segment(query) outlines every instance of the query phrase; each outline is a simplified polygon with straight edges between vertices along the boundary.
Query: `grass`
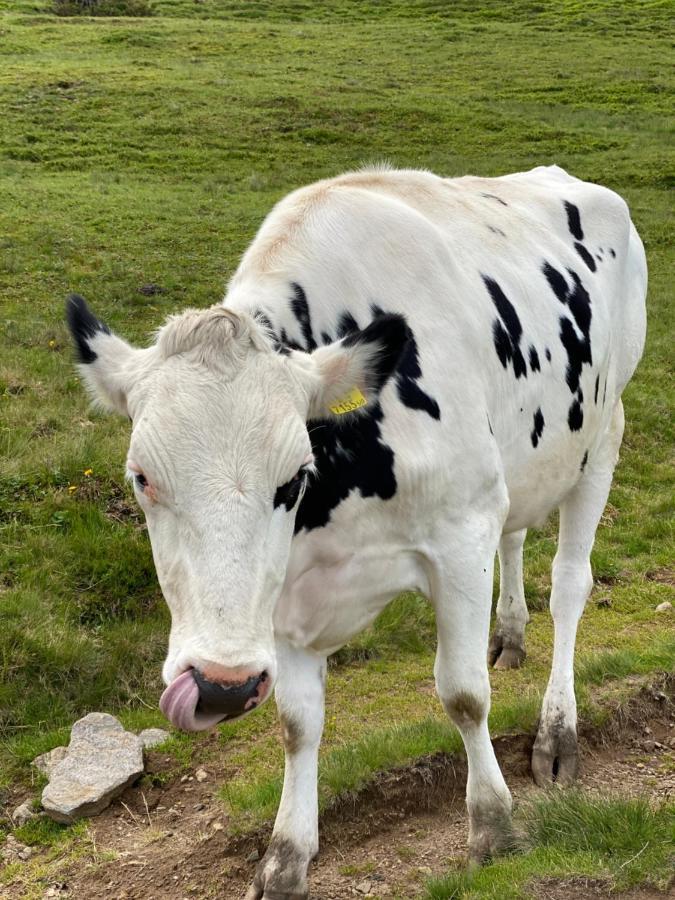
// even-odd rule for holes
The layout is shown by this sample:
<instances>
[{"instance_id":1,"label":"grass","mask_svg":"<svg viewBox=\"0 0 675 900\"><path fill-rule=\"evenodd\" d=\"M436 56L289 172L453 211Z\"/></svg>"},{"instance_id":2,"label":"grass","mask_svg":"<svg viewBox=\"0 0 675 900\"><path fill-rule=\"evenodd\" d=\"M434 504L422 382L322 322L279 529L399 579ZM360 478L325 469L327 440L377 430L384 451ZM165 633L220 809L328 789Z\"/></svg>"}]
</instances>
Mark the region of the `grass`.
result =
<instances>
[{"instance_id":1,"label":"grass","mask_svg":"<svg viewBox=\"0 0 675 900\"><path fill-rule=\"evenodd\" d=\"M551 880L579 880L580 876L602 881L606 890L624 890L646 882L665 891L675 855L675 812L672 805L652 808L646 800L588 796L576 791L557 792L529 801L516 817L522 831L521 850L480 869L457 871L428 885L426 900L449 900L478 897L488 900L517 900L539 896L536 886Z\"/></svg>"},{"instance_id":2,"label":"grass","mask_svg":"<svg viewBox=\"0 0 675 900\"><path fill-rule=\"evenodd\" d=\"M654 614L655 605L672 596L673 523L672 308L669 298L672 262L672 141L667 2L484 0L480 3L265 0L194 3L190 0L150 0L151 17L56 17L48 0L0 0L0 113L0 647L0 786L29 785L31 758L66 741L73 720L94 708L114 712L135 729L164 723L156 708L168 623L143 525L122 474L128 426L91 411L76 376L62 318L62 299L72 289L83 293L110 325L139 342L173 310L214 303L268 208L293 187L375 160L430 168L449 175L498 174L555 162L585 178L605 183L626 197L645 242L650 269L649 328L646 355L625 396L627 428L619 469L593 555L596 587L580 629L578 673L581 705L596 683L673 666L672 614ZM369 630L336 656L330 675L322 775L322 803L368 779L374 772L455 740L430 695L434 634L432 614L423 598L405 594ZM239 725L222 727L215 749L202 738L173 738L170 747L180 770L210 751L227 755L229 800L245 821L270 815L277 796L282 762L272 705ZM532 611L526 668L516 673L493 673L493 729L531 726L550 665L550 625L546 608L556 522L527 537L525 593Z\"/></svg>"}]
</instances>

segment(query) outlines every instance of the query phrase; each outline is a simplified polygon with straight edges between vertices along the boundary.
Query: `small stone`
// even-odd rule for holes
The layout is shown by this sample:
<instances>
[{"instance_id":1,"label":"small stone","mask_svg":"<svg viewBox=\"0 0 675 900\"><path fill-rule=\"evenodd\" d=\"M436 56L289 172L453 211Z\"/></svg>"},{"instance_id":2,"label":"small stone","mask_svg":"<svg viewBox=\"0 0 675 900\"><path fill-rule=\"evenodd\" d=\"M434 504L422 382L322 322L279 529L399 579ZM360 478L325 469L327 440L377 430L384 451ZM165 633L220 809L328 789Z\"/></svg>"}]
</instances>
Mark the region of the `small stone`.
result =
<instances>
[{"instance_id":1,"label":"small stone","mask_svg":"<svg viewBox=\"0 0 675 900\"><path fill-rule=\"evenodd\" d=\"M208 777L208 773L202 768L198 768L195 773L195 776L198 782L204 782Z\"/></svg>"},{"instance_id":2,"label":"small stone","mask_svg":"<svg viewBox=\"0 0 675 900\"><path fill-rule=\"evenodd\" d=\"M224 829L224 825L220 822L216 821L211 826L213 830L217 831L221 831Z\"/></svg>"},{"instance_id":3,"label":"small stone","mask_svg":"<svg viewBox=\"0 0 675 900\"><path fill-rule=\"evenodd\" d=\"M125 730L119 720L105 713L91 713L78 721L73 725L67 754L51 772L50 779L42 794L42 805L48 815L56 821L68 824L81 817L95 815L105 808L143 773L143 745L139 737Z\"/></svg>"},{"instance_id":4,"label":"small stone","mask_svg":"<svg viewBox=\"0 0 675 900\"><path fill-rule=\"evenodd\" d=\"M655 741L647 740L642 743L642 748L648 752L652 752L655 748L657 746Z\"/></svg>"},{"instance_id":5,"label":"small stone","mask_svg":"<svg viewBox=\"0 0 675 900\"><path fill-rule=\"evenodd\" d=\"M187 775L183 775L180 780L182 782L180 783L185 783L188 781L188 777Z\"/></svg>"},{"instance_id":6,"label":"small stone","mask_svg":"<svg viewBox=\"0 0 675 900\"><path fill-rule=\"evenodd\" d=\"M201 811L205 809L205 804L203 803L196 803L194 807L195 811Z\"/></svg>"},{"instance_id":7,"label":"small stone","mask_svg":"<svg viewBox=\"0 0 675 900\"><path fill-rule=\"evenodd\" d=\"M643 770L645 767L644 763L638 762L636 765L637 768Z\"/></svg>"},{"instance_id":8,"label":"small stone","mask_svg":"<svg viewBox=\"0 0 675 900\"><path fill-rule=\"evenodd\" d=\"M372 888L372 884L369 880L365 880L356 885L356 891L362 894L369 894Z\"/></svg>"},{"instance_id":9,"label":"small stone","mask_svg":"<svg viewBox=\"0 0 675 900\"><path fill-rule=\"evenodd\" d=\"M246 858L246 863L252 863L256 862L260 859L260 855L259 850L255 849L250 852Z\"/></svg>"},{"instance_id":10,"label":"small stone","mask_svg":"<svg viewBox=\"0 0 675 900\"><path fill-rule=\"evenodd\" d=\"M29 859L33 851L31 847L26 846L21 850L17 854L20 860L25 860Z\"/></svg>"},{"instance_id":11,"label":"small stone","mask_svg":"<svg viewBox=\"0 0 675 900\"><path fill-rule=\"evenodd\" d=\"M68 747L59 746L50 751L40 755L33 760L32 765L36 767L40 772L50 777L53 770L66 756L68 752Z\"/></svg>"},{"instance_id":12,"label":"small stone","mask_svg":"<svg viewBox=\"0 0 675 900\"><path fill-rule=\"evenodd\" d=\"M672 609L672 603L669 601L664 601L655 607L655 612L664 612L668 611Z\"/></svg>"},{"instance_id":13,"label":"small stone","mask_svg":"<svg viewBox=\"0 0 675 900\"><path fill-rule=\"evenodd\" d=\"M644 734L651 735L652 733L652 729L648 726L644 726L643 731Z\"/></svg>"},{"instance_id":14,"label":"small stone","mask_svg":"<svg viewBox=\"0 0 675 900\"><path fill-rule=\"evenodd\" d=\"M15 809L12 815L12 821L15 827L19 827L36 816L36 814L32 807L32 803L29 798Z\"/></svg>"},{"instance_id":15,"label":"small stone","mask_svg":"<svg viewBox=\"0 0 675 900\"><path fill-rule=\"evenodd\" d=\"M151 749L162 744L172 736L168 732L159 728L148 728L141 731L138 736L142 742L144 749Z\"/></svg>"},{"instance_id":16,"label":"small stone","mask_svg":"<svg viewBox=\"0 0 675 900\"><path fill-rule=\"evenodd\" d=\"M137 291L145 296L153 296L157 294L164 293L164 289L157 284L153 283L143 284Z\"/></svg>"}]
</instances>

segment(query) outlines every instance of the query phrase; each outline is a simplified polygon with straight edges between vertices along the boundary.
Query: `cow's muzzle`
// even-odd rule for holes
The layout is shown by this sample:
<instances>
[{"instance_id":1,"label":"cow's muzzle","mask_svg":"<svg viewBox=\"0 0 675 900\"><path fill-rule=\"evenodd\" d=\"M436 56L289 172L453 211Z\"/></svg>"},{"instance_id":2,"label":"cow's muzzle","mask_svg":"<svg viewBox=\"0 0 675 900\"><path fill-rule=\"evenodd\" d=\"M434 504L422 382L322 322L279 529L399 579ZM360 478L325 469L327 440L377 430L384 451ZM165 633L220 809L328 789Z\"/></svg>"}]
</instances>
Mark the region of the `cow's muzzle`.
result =
<instances>
[{"instance_id":1,"label":"cow's muzzle","mask_svg":"<svg viewBox=\"0 0 675 900\"><path fill-rule=\"evenodd\" d=\"M175 727L187 731L198 731L208 729L223 721L237 718L252 710L266 699L270 692L271 684L268 672L254 673L238 670L228 670L216 665L204 667L205 672L192 668L182 673L166 688L160 699L160 708Z\"/></svg>"}]
</instances>

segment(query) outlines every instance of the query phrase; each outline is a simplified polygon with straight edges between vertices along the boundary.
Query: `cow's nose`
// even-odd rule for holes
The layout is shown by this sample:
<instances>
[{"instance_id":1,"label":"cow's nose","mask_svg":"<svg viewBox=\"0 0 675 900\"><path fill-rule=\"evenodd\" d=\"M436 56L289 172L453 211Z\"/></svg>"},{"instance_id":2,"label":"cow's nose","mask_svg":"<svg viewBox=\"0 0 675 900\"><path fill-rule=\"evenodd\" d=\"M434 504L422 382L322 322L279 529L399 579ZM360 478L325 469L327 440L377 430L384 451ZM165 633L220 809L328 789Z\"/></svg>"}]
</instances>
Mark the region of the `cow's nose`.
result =
<instances>
[{"instance_id":1,"label":"cow's nose","mask_svg":"<svg viewBox=\"0 0 675 900\"><path fill-rule=\"evenodd\" d=\"M252 709L261 701L266 693L265 684L268 680L268 674L265 670L259 674L254 674L242 681L212 680L196 669L192 669L192 674L200 692L196 712L206 715L219 715L225 718L235 718Z\"/></svg>"}]
</instances>

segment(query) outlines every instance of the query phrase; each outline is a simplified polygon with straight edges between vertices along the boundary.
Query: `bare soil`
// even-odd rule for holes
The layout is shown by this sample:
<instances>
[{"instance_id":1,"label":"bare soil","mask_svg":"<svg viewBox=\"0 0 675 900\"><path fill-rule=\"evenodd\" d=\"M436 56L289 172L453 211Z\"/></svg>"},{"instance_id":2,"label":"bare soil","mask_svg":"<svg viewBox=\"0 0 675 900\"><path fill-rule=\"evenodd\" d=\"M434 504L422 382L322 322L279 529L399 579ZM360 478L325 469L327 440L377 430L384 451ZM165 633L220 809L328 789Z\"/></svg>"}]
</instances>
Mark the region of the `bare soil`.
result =
<instances>
[{"instance_id":1,"label":"bare soil","mask_svg":"<svg viewBox=\"0 0 675 900\"><path fill-rule=\"evenodd\" d=\"M195 773L159 786L132 788L90 824L91 848L61 874L59 883L44 881L44 896L96 900L239 900L244 894L269 837L269 828L237 839L228 834L228 822L216 794L228 766L225 760L205 766L206 778ZM438 754L383 775L357 795L340 799L321 818L321 854L312 866L310 882L312 900L342 900L350 897L411 899L419 896L428 877L442 874L452 861L461 861L466 852L467 823L464 802L466 770L464 758ZM675 797L675 678L664 677L643 687L631 700L614 708L603 727L580 726L582 766L581 786L590 791L649 797L655 802ZM528 770L532 736L516 735L496 738L494 747L517 804L535 790ZM563 881L550 879L532 885L532 898L544 899L608 897L608 884L583 878ZM158 753L150 753L149 771L159 777L173 762ZM667 896L647 888L620 895L627 900L651 900ZM0 897L13 899L23 896L18 886Z\"/></svg>"}]
</instances>

